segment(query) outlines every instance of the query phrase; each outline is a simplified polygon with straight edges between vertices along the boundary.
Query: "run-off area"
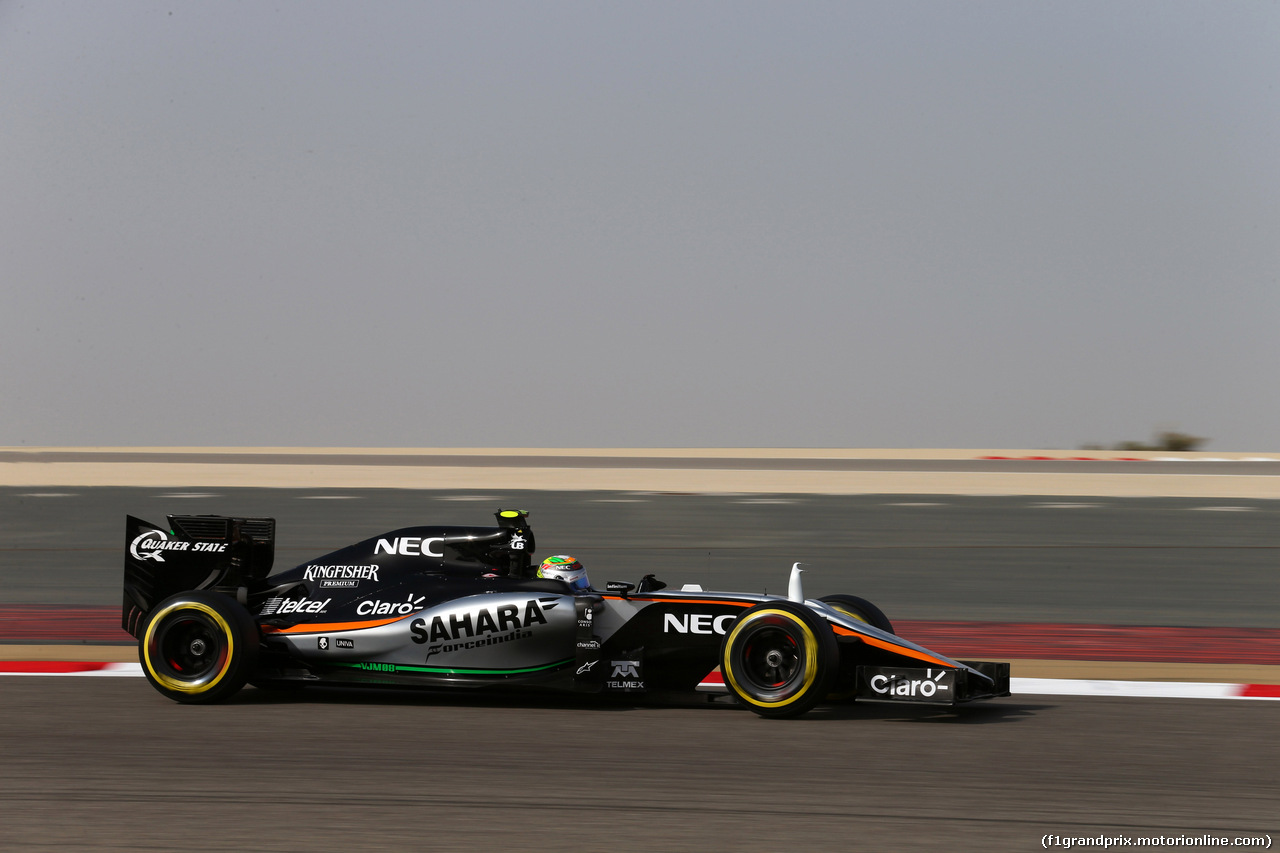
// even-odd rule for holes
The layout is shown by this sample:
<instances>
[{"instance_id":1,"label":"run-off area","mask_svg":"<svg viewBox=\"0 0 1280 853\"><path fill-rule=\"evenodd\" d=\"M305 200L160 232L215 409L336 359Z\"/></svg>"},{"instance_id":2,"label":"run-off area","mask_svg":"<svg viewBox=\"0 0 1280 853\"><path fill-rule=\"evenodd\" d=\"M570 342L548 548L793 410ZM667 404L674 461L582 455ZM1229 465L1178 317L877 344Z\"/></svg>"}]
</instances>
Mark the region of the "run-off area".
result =
<instances>
[{"instance_id":1,"label":"run-off area","mask_svg":"<svg viewBox=\"0 0 1280 853\"><path fill-rule=\"evenodd\" d=\"M858 705L817 710L797 720L766 720L733 708L660 709L556 699L318 690L291 699L248 688L224 705L196 709L171 703L137 678L11 678L0 689L0 746L7 768L0 778L0 825L6 849L155 850L441 849L602 850L1032 850L1044 835L1279 834L1275 806L1280 796L1275 702L1016 696L954 711L923 706Z\"/></svg>"}]
</instances>

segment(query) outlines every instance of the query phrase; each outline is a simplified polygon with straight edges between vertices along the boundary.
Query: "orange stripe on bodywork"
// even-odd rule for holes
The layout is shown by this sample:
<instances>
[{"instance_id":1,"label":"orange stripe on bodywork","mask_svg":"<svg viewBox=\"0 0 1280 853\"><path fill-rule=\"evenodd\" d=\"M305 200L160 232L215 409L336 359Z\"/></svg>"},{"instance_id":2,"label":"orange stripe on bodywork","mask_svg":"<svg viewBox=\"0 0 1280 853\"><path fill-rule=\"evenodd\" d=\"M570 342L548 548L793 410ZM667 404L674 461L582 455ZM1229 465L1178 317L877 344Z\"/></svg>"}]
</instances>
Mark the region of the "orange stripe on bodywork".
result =
<instances>
[{"instance_id":1,"label":"orange stripe on bodywork","mask_svg":"<svg viewBox=\"0 0 1280 853\"><path fill-rule=\"evenodd\" d=\"M862 641L879 648L949 668L954 668L952 664L910 648L896 645L840 626L832 625L832 629L837 635L856 637Z\"/></svg>"},{"instance_id":2,"label":"orange stripe on bodywork","mask_svg":"<svg viewBox=\"0 0 1280 853\"><path fill-rule=\"evenodd\" d=\"M602 598L610 600L678 603L699 604L713 604L746 607L752 606L751 602L705 599L684 599L656 598L633 596L622 596L606 595Z\"/></svg>"},{"instance_id":3,"label":"orange stripe on bodywork","mask_svg":"<svg viewBox=\"0 0 1280 853\"><path fill-rule=\"evenodd\" d=\"M268 626L262 627L263 633L321 633L357 630L387 625L410 617L404 616L387 619L355 622L325 623L306 623L284 628L279 628Z\"/></svg>"}]
</instances>

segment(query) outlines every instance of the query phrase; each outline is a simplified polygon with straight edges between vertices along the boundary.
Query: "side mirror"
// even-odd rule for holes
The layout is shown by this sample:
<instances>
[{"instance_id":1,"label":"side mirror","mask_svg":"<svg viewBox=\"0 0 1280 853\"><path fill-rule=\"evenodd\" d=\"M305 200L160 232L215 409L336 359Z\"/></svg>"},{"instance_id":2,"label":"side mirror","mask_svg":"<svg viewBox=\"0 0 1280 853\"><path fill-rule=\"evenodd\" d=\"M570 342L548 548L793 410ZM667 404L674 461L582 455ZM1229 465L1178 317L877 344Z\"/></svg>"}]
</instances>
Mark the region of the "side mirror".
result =
<instances>
[{"instance_id":1,"label":"side mirror","mask_svg":"<svg viewBox=\"0 0 1280 853\"><path fill-rule=\"evenodd\" d=\"M660 590L666 588L667 584L659 580L652 574L646 574L639 583L637 590L640 593Z\"/></svg>"}]
</instances>

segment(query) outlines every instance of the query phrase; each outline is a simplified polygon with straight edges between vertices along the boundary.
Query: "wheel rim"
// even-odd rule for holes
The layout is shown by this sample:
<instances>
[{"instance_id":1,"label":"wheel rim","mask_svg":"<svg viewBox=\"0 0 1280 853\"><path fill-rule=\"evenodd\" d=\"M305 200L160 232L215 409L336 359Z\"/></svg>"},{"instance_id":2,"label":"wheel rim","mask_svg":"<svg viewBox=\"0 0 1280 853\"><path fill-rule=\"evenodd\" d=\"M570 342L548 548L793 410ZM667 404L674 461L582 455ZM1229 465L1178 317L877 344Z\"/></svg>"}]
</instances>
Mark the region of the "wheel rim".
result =
<instances>
[{"instance_id":1,"label":"wheel rim","mask_svg":"<svg viewBox=\"0 0 1280 853\"><path fill-rule=\"evenodd\" d=\"M230 627L217 612L203 604L189 602L176 604L155 617L148 628L145 638L145 662L152 676L165 687L182 692L197 693L210 689L226 674L234 647Z\"/></svg>"},{"instance_id":2,"label":"wheel rim","mask_svg":"<svg viewBox=\"0 0 1280 853\"><path fill-rule=\"evenodd\" d=\"M750 636L743 650L741 674L743 679L766 691L773 692L783 691L803 671L800 651L794 638L783 629L773 626L765 626Z\"/></svg>"},{"instance_id":3,"label":"wheel rim","mask_svg":"<svg viewBox=\"0 0 1280 853\"><path fill-rule=\"evenodd\" d=\"M741 697L760 707L780 707L791 703L807 692L817 676L817 642L806 626L784 611L762 611L736 626L727 639L729 653L725 662L725 673L730 683Z\"/></svg>"}]
</instances>

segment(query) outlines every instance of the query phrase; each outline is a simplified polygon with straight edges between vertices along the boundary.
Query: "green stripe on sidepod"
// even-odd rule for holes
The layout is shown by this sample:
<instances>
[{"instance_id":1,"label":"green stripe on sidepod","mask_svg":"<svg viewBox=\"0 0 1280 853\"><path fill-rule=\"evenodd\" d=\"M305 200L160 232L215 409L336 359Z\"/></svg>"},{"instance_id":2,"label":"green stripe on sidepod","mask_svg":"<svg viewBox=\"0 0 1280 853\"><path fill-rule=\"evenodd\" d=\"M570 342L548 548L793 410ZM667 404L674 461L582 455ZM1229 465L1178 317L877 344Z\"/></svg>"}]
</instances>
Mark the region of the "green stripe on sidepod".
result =
<instances>
[{"instance_id":1,"label":"green stripe on sidepod","mask_svg":"<svg viewBox=\"0 0 1280 853\"><path fill-rule=\"evenodd\" d=\"M548 670L571 663L573 659L568 658L550 664L534 667L510 669L476 669L449 667L436 667L379 663L373 662L336 662L330 665L358 669L369 672L408 672L442 674L489 675L510 675Z\"/></svg>"}]
</instances>

